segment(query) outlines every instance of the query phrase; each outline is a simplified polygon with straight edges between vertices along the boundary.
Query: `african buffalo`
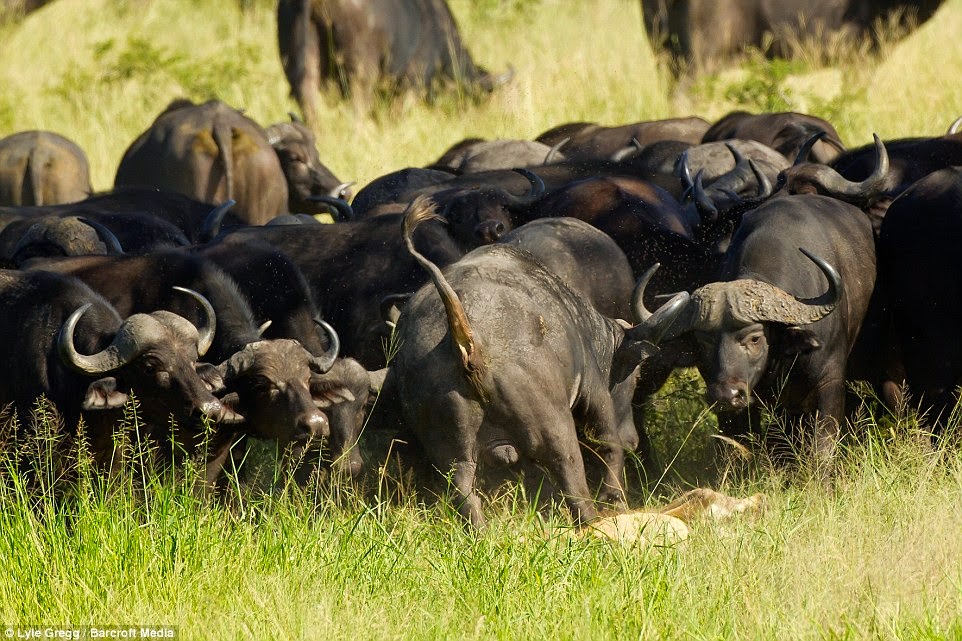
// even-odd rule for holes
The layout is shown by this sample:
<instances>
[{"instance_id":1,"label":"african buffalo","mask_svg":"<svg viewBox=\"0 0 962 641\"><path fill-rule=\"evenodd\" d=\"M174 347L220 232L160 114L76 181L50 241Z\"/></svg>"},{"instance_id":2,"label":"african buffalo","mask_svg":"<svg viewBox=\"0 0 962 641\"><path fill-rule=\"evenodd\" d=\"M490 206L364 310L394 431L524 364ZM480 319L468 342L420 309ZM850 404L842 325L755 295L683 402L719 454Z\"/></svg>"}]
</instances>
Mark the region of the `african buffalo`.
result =
<instances>
[{"instance_id":1,"label":"african buffalo","mask_svg":"<svg viewBox=\"0 0 962 641\"><path fill-rule=\"evenodd\" d=\"M178 100L171 103L129 147L120 162L115 179L115 186L156 187L175 191L208 203L220 203L233 198L237 203L232 214L243 223L259 225L288 211L288 184L279 159L262 127L240 112L217 100L211 100L201 105L196 105L186 100Z\"/></svg>"},{"instance_id":2,"label":"african buffalo","mask_svg":"<svg viewBox=\"0 0 962 641\"><path fill-rule=\"evenodd\" d=\"M776 196L745 215L731 242L719 279L692 292L690 304L674 330L678 332L692 331L697 344L698 364L724 433L742 434L758 423L760 402L771 407L779 404L793 416L806 415L815 420L814 443L819 460L830 460L844 418L846 363L863 321L875 283L875 253L870 221L857 207L820 195Z\"/></svg>"},{"instance_id":3,"label":"african buffalo","mask_svg":"<svg viewBox=\"0 0 962 641\"><path fill-rule=\"evenodd\" d=\"M630 328L603 316L527 253L504 245L483 246L442 271L415 249L410 236L418 224L435 216L430 199L420 198L414 201L404 217L403 235L410 254L431 274L432 284L423 286L408 302L398 322L399 349L388 370L384 386L398 395L404 424L413 432L435 467L443 474L450 473L459 513L475 527L485 524L475 483L489 467L495 469L533 462L542 465L564 498L576 522L586 523L598 515L585 476L579 435L588 440L607 467L600 501L622 500L621 475L624 457L618 422L630 419L631 411L618 402L635 383L634 373L688 296L681 294L663 310Z\"/></svg>"},{"instance_id":4,"label":"african buffalo","mask_svg":"<svg viewBox=\"0 0 962 641\"><path fill-rule=\"evenodd\" d=\"M553 147L560 144L560 150L569 160L607 160L626 150L633 144L643 148L653 143L668 140L695 143L701 142L703 136L710 126L708 122L699 117L684 117L660 120L646 121L616 126L602 126L591 123L570 123L558 126L542 133L535 140Z\"/></svg>"},{"instance_id":5,"label":"african buffalo","mask_svg":"<svg viewBox=\"0 0 962 641\"><path fill-rule=\"evenodd\" d=\"M430 93L444 80L455 81L462 87L489 92L511 79L512 71L496 76L475 65L460 36L454 17L444 0L279 0L278 5L278 42L282 64L294 96L309 124L316 129L318 122L317 100L322 81L331 83L345 95L351 95L367 106L372 102L375 90L380 87L393 91L409 89Z\"/></svg>"},{"instance_id":6,"label":"african buffalo","mask_svg":"<svg viewBox=\"0 0 962 641\"><path fill-rule=\"evenodd\" d=\"M679 74L692 67L696 72L712 71L752 47L762 49L770 56L790 57L800 44L813 40L823 45L839 35L858 38L877 38L875 23L893 15L905 28L929 19L941 4L941 0L641 0L643 19L649 42L656 49L665 48L670 56L672 72Z\"/></svg>"},{"instance_id":7,"label":"african buffalo","mask_svg":"<svg viewBox=\"0 0 962 641\"><path fill-rule=\"evenodd\" d=\"M208 302L195 292L182 290L204 308L207 319L200 329L179 315L164 311L134 314L124 319L107 301L77 279L42 271L0 271L0 300L5 311L2 329L6 339L0 349L0 362L7 372L0 381L0 403L12 402L24 422L38 396L45 395L63 415L68 429L74 430L83 411L94 450L101 462L110 462L113 423L120 415L106 411L123 407L133 389L139 401L140 415L157 430L169 425L170 417L185 423L199 413L218 423L236 423L243 418L222 404L211 392L223 389L223 380L213 367L197 362L213 341L214 318Z\"/></svg>"},{"instance_id":8,"label":"african buffalo","mask_svg":"<svg viewBox=\"0 0 962 641\"><path fill-rule=\"evenodd\" d=\"M764 144L791 160L795 159L799 152L815 133L822 132L826 134L810 149L810 158L815 162L828 163L846 149L834 127L826 120L805 114L790 112L752 114L742 111L734 111L715 122L704 134L702 142L710 142L737 139L755 140Z\"/></svg>"},{"instance_id":9,"label":"african buffalo","mask_svg":"<svg viewBox=\"0 0 962 641\"><path fill-rule=\"evenodd\" d=\"M61 135L45 131L25 131L0 139L0 206L36 206L75 202L88 197L92 191L86 154L78 145Z\"/></svg>"},{"instance_id":10,"label":"african buffalo","mask_svg":"<svg viewBox=\"0 0 962 641\"><path fill-rule=\"evenodd\" d=\"M955 338L962 319L962 271L958 270L957 255L962 238L962 168L950 167L932 173L916 182L892 202L881 225L878 243L879 277L883 290L884 305L892 322L894 347L900 352L907 384L915 403L927 412L930 424L943 429L957 401L956 393L962 379L962 344Z\"/></svg>"}]
</instances>

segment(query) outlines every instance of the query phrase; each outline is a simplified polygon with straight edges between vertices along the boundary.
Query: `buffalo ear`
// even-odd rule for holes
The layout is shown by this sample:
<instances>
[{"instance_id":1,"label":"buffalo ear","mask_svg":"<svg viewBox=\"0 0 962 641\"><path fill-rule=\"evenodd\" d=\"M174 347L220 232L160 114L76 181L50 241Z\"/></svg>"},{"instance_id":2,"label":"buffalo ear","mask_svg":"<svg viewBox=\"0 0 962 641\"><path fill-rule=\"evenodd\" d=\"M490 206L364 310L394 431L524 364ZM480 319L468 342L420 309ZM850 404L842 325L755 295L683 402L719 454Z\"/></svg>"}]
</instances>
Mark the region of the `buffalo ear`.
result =
<instances>
[{"instance_id":1,"label":"buffalo ear","mask_svg":"<svg viewBox=\"0 0 962 641\"><path fill-rule=\"evenodd\" d=\"M214 394L221 392L225 389L225 382L222 374L216 366L208 363L195 363L195 370L210 392Z\"/></svg>"},{"instance_id":2,"label":"buffalo ear","mask_svg":"<svg viewBox=\"0 0 962 641\"><path fill-rule=\"evenodd\" d=\"M822 344L818 337L811 330L796 326L785 328L779 339L779 349L783 356L796 356L810 353L822 347Z\"/></svg>"},{"instance_id":3,"label":"buffalo ear","mask_svg":"<svg viewBox=\"0 0 962 641\"><path fill-rule=\"evenodd\" d=\"M88 386L86 394L81 406L83 410L105 410L123 407L128 398L128 393L117 391L117 380L113 377L105 377L94 381Z\"/></svg>"},{"instance_id":4,"label":"buffalo ear","mask_svg":"<svg viewBox=\"0 0 962 641\"><path fill-rule=\"evenodd\" d=\"M312 398L315 404L319 408L326 408L339 403L346 402L352 402L356 400L352 392L343 384L333 381L326 381L322 380L316 376L311 376L310 389Z\"/></svg>"}]
</instances>

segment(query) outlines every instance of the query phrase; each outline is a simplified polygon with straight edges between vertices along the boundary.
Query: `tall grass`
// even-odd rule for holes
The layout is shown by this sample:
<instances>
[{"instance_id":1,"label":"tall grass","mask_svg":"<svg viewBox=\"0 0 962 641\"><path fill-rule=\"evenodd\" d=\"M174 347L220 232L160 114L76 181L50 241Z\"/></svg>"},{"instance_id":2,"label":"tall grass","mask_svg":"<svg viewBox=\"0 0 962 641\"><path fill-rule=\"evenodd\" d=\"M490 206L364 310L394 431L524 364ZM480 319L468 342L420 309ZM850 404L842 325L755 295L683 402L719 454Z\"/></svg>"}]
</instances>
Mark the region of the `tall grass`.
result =
<instances>
[{"instance_id":1,"label":"tall grass","mask_svg":"<svg viewBox=\"0 0 962 641\"><path fill-rule=\"evenodd\" d=\"M31 471L48 469L63 432L45 413L33 420L54 444L13 460L7 448L0 457L0 620L3 626L176 626L181 638L197 639L458 638L542 639L647 638L947 638L962 635L962 460L956 448L923 448L900 424L896 436L877 429L843 448L839 476L830 490L804 468L790 474L761 468L722 488L733 493L767 491L771 501L767 512L722 523L695 522L690 540L670 547L625 546L574 537L562 517L545 520L510 493L486 505L492 526L481 535L467 530L447 504L424 506L411 492L393 500L314 488L248 495L243 503L198 499L189 482L190 470L134 472L131 465L108 477L95 473L82 446L73 445L69 478L53 486L35 480Z\"/></svg>"}]
</instances>

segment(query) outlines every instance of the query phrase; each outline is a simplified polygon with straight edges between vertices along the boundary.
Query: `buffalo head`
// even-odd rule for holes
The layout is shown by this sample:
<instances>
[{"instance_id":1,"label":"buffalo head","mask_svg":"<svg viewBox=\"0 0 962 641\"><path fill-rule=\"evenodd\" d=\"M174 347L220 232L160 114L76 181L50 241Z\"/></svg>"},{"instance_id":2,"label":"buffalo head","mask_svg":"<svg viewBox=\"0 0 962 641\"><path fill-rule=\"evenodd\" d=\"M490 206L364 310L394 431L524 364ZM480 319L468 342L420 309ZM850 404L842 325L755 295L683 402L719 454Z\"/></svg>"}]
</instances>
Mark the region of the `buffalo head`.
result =
<instances>
[{"instance_id":1,"label":"buffalo head","mask_svg":"<svg viewBox=\"0 0 962 641\"><path fill-rule=\"evenodd\" d=\"M320 160L313 132L301 122L295 121L288 123L278 123L267 128L268 140L276 152L288 184L289 194L289 211L296 213L321 213L327 210L310 198L314 196L327 196L349 200L351 196L350 186L354 183L343 183Z\"/></svg>"},{"instance_id":2,"label":"buffalo head","mask_svg":"<svg viewBox=\"0 0 962 641\"><path fill-rule=\"evenodd\" d=\"M139 393L145 414L157 418L172 414L176 420L186 420L197 412L218 423L238 423L244 418L222 404L213 394L223 389L222 378L211 365L197 362L212 343L215 320L213 309L204 297L190 289L176 288L195 298L205 308L207 323L201 330L179 315L165 311L157 311L150 314L134 314L122 322L109 346L95 354L85 355L78 352L74 343L74 333L81 318L92 305L87 303L73 312L62 326L58 336L58 350L63 361L75 370L91 376L106 376L91 383L82 404L83 410L102 410L120 407L127 401L127 394L118 389L134 389Z\"/></svg>"},{"instance_id":3,"label":"buffalo head","mask_svg":"<svg viewBox=\"0 0 962 641\"><path fill-rule=\"evenodd\" d=\"M709 400L717 404L719 410L737 411L747 408L751 401L751 393L767 370L772 349L777 349L776 357L792 358L822 347L817 333L806 327L832 313L842 294L842 283L837 271L828 263L805 250L800 250L817 265L828 280L828 291L816 299L802 300L767 282L749 279L710 283L694 291L679 321L669 332L672 338L691 331L698 344L700 369L708 387ZM772 343L774 326L779 326L777 343Z\"/></svg>"}]
</instances>

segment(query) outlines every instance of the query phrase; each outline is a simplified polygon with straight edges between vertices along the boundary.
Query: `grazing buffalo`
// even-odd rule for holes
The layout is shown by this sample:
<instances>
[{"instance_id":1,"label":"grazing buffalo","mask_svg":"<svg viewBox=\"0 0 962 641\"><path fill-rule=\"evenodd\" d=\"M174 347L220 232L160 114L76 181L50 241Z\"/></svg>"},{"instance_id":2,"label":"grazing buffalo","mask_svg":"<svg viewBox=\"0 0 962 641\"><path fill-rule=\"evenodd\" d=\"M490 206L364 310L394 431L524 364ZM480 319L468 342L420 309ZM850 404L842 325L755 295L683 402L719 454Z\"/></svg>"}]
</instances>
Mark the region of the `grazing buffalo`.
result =
<instances>
[{"instance_id":1,"label":"grazing buffalo","mask_svg":"<svg viewBox=\"0 0 962 641\"><path fill-rule=\"evenodd\" d=\"M636 369L687 297L681 294L661 311L630 328L603 316L527 253L505 245L492 245L477 249L443 271L415 250L410 236L418 224L435 216L429 199L415 199L404 219L404 237L410 254L431 274L432 284L422 287L408 302L397 324L400 348L387 373L385 387L396 393L405 426L414 433L433 465L443 473L450 473L459 513L475 527L485 524L475 483L487 470L535 462L544 468L564 498L576 522L586 523L598 515L586 479L579 437L587 439L607 468L600 501L622 500L620 477L625 459L618 424L630 418L630 398Z\"/></svg>"},{"instance_id":2,"label":"grazing buffalo","mask_svg":"<svg viewBox=\"0 0 962 641\"><path fill-rule=\"evenodd\" d=\"M260 225L288 211L288 185L279 159L262 127L240 112L217 100L198 105L186 100L177 100L170 104L140 136L127 149L120 163L115 179L115 186L155 187L175 191L208 203L221 203L232 198L237 203L232 214L243 223Z\"/></svg>"},{"instance_id":3,"label":"grazing buffalo","mask_svg":"<svg viewBox=\"0 0 962 641\"><path fill-rule=\"evenodd\" d=\"M461 38L454 18L444 0L280 0L278 4L278 41L282 64L294 96L312 128L317 126L317 102L322 80L335 85L343 95L355 96L361 103L370 104L376 88L383 87L389 90L410 89L431 93L442 80L456 81L460 86L489 92L512 77L512 71L496 76L475 65Z\"/></svg>"},{"instance_id":4,"label":"grazing buffalo","mask_svg":"<svg viewBox=\"0 0 962 641\"><path fill-rule=\"evenodd\" d=\"M655 49L666 49L671 58L671 70L679 75L691 67L697 72L715 70L750 48L763 49L768 56L790 57L801 44L812 40L823 45L839 35L858 38L874 38L878 36L874 28L876 22L894 15L906 28L929 19L941 4L941 0L642 0L643 22L650 42Z\"/></svg>"},{"instance_id":5,"label":"grazing buffalo","mask_svg":"<svg viewBox=\"0 0 962 641\"><path fill-rule=\"evenodd\" d=\"M241 249L225 242L198 247L197 251L216 264L233 278L249 302L256 324L272 321L260 334L264 339L294 339L313 355L323 357L331 349L329 333L318 331L319 313L304 275L284 253L265 242L249 241ZM357 442L361 432L370 385L366 370L354 359L338 358L326 374L312 373L310 387L315 403L324 410L329 422L330 434L323 450L312 450L310 459L299 470L300 475L309 474L318 455L322 463L333 466L337 473L356 478L363 472L363 463Z\"/></svg>"},{"instance_id":6,"label":"grazing buffalo","mask_svg":"<svg viewBox=\"0 0 962 641\"><path fill-rule=\"evenodd\" d=\"M846 363L863 321L875 283L875 251L870 221L857 207L821 195L777 196L745 215L730 244L719 280L692 292L690 305L675 329L679 332L692 331L697 344L698 364L723 431L743 435L750 425L758 425L758 404L780 405L791 414L812 416L816 422L814 442L819 459L830 460L844 416Z\"/></svg>"},{"instance_id":7,"label":"grazing buffalo","mask_svg":"<svg viewBox=\"0 0 962 641\"><path fill-rule=\"evenodd\" d=\"M11 135L0 140L0 206L37 206L76 202L87 198L92 191L89 174L89 164L84 151L72 141L56 133L44 131L28 131Z\"/></svg>"},{"instance_id":8,"label":"grazing buffalo","mask_svg":"<svg viewBox=\"0 0 962 641\"><path fill-rule=\"evenodd\" d=\"M918 181L892 202L882 223L878 244L879 280L883 287L883 297L892 322L894 346L901 354L906 380L914 402L927 412L932 425L944 427L956 402L956 392L962 380L962 345L955 337L962 320L962 272L958 267L957 254L962 238L962 168L950 167L932 173Z\"/></svg>"},{"instance_id":9,"label":"grazing buffalo","mask_svg":"<svg viewBox=\"0 0 962 641\"><path fill-rule=\"evenodd\" d=\"M124 319L107 301L77 279L41 271L1 271L0 276L0 303L6 311L2 325L5 340L0 350L0 361L6 373L0 381L0 403L12 402L24 421L36 399L42 394L59 409L69 430L74 429L82 411L88 423L88 433L100 462L110 462L113 423L121 416L107 411L123 407L133 389L139 401L140 415L156 430L168 425L171 417L185 424L199 413L218 423L236 423L243 418L220 402L212 393L223 390L222 378L212 366L197 362L214 340L214 318L208 302L195 292L183 290L205 309L206 322L199 328L179 315L164 311L134 314Z\"/></svg>"}]
</instances>

